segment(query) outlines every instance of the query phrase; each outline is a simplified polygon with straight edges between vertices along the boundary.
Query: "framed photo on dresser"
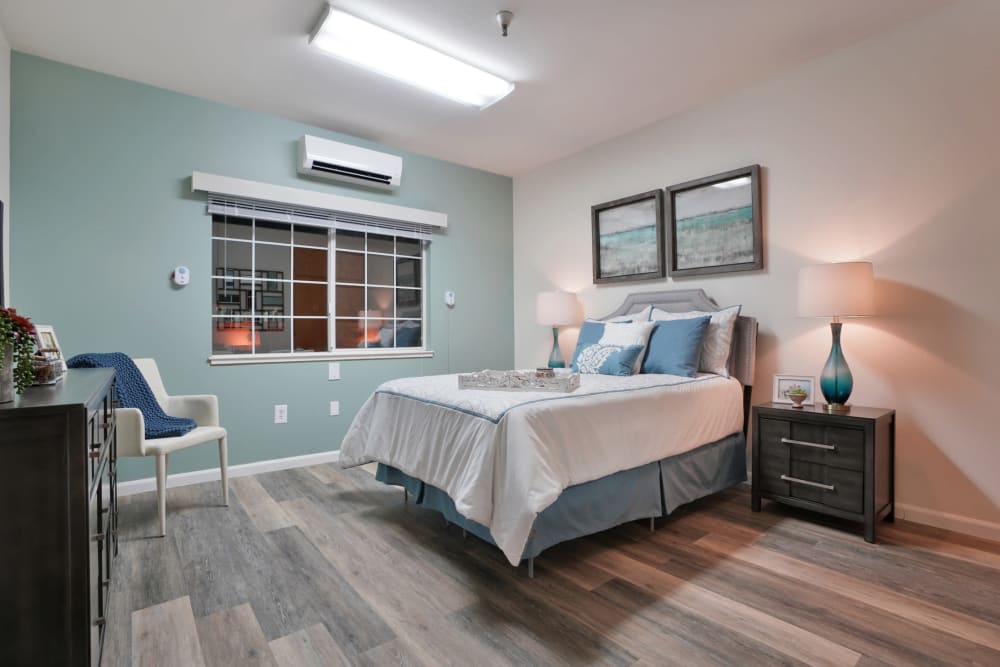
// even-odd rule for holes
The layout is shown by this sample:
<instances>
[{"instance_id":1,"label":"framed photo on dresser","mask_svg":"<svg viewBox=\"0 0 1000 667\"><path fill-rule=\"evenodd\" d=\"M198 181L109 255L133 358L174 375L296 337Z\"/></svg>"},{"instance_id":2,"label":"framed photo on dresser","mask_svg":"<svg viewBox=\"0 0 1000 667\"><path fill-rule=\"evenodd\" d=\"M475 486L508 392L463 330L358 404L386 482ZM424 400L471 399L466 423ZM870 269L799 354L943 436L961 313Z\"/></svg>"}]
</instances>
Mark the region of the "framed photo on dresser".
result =
<instances>
[{"instance_id":1,"label":"framed photo on dresser","mask_svg":"<svg viewBox=\"0 0 1000 667\"><path fill-rule=\"evenodd\" d=\"M63 372L67 371L67 368L64 357L53 327L52 325L47 325L37 324L35 327L36 331L35 340L40 354L50 361L59 361Z\"/></svg>"},{"instance_id":2,"label":"framed photo on dresser","mask_svg":"<svg viewBox=\"0 0 1000 667\"><path fill-rule=\"evenodd\" d=\"M4 295L5 291L5 256L4 233L6 229L6 224L4 220L4 203L0 200L0 308L6 307L5 299Z\"/></svg>"}]
</instances>

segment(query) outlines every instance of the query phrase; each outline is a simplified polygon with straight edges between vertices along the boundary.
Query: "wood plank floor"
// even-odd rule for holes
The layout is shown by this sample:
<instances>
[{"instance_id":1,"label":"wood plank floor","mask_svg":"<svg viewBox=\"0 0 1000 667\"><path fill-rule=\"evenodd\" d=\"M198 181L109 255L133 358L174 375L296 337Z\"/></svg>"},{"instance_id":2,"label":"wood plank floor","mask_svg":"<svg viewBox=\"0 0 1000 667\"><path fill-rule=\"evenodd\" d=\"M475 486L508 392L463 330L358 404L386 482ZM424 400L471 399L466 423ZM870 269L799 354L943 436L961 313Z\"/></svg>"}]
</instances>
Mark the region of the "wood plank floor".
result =
<instances>
[{"instance_id":1,"label":"wood plank floor","mask_svg":"<svg viewBox=\"0 0 1000 667\"><path fill-rule=\"evenodd\" d=\"M439 514L404 504L402 491L376 483L368 472L323 465L232 480L231 507L221 508L218 483L170 489L168 497L168 537L156 539L156 507L153 493L121 499L121 550L113 585L104 665L530 665L1000 665L1000 545L903 523L881 525L878 545L865 544L856 527L768 503L761 514L751 513L745 486L697 502L658 522L655 534L638 522L555 547L536 560L536 579L508 565L497 549L444 524Z\"/></svg>"}]
</instances>

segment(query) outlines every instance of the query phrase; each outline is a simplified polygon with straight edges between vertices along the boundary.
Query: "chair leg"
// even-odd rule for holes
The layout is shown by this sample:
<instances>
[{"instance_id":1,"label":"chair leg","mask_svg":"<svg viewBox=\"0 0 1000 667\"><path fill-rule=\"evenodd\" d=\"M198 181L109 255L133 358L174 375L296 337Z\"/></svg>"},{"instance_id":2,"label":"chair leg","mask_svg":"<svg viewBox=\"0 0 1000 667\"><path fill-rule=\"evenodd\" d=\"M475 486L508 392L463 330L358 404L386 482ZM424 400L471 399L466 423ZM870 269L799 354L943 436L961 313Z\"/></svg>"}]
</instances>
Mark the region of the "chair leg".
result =
<instances>
[{"instance_id":1,"label":"chair leg","mask_svg":"<svg viewBox=\"0 0 1000 667\"><path fill-rule=\"evenodd\" d=\"M166 486L168 459L165 454L156 455L156 478L159 524L160 536L165 538L166 520Z\"/></svg>"},{"instance_id":2,"label":"chair leg","mask_svg":"<svg viewBox=\"0 0 1000 667\"><path fill-rule=\"evenodd\" d=\"M228 496L228 467L227 444L227 437L225 436L219 439L219 451L223 504L228 507L229 503Z\"/></svg>"}]
</instances>

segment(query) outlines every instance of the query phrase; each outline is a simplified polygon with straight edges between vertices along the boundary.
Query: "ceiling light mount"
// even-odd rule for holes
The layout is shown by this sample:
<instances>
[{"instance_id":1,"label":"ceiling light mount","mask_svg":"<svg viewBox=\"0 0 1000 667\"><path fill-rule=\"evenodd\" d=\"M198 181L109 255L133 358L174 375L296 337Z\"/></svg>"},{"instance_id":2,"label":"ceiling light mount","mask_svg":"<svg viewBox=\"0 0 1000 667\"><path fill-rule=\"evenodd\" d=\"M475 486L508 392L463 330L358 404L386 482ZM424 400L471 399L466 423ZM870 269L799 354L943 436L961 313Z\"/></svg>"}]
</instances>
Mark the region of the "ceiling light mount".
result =
<instances>
[{"instance_id":1,"label":"ceiling light mount","mask_svg":"<svg viewBox=\"0 0 1000 667\"><path fill-rule=\"evenodd\" d=\"M502 31L502 37L508 37L508 29L513 19L514 15L510 10L502 10L496 14L496 19Z\"/></svg>"}]
</instances>

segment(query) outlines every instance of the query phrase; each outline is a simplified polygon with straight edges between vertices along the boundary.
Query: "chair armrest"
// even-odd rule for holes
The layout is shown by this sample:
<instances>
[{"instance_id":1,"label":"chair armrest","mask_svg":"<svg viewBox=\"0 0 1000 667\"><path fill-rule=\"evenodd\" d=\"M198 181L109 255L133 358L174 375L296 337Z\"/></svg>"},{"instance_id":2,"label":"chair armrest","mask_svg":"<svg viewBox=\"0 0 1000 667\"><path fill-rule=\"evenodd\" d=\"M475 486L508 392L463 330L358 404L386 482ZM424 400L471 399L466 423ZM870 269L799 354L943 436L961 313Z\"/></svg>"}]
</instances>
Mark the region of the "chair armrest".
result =
<instances>
[{"instance_id":1,"label":"chair armrest","mask_svg":"<svg viewBox=\"0 0 1000 667\"><path fill-rule=\"evenodd\" d=\"M144 418L140 410L136 408L116 408L115 413L117 450L118 456L144 456Z\"/></svg>"},{"instance_id":2,"label":"chair armrest","mask_svg":"<svg viewBox=\"0 0 1000 667\"><path fill-rule=\"evenodd\" d=\"M185 396L169 396L166 408L167 414L171 416L189 418L194 420L198 426L219 426L219 412L217 395L187 395Z\"/></svg>"}]
</instances>

